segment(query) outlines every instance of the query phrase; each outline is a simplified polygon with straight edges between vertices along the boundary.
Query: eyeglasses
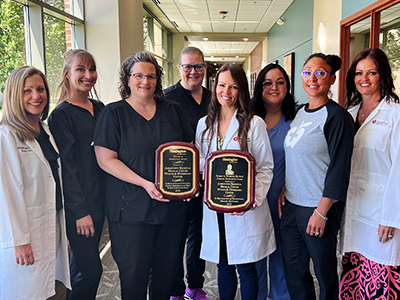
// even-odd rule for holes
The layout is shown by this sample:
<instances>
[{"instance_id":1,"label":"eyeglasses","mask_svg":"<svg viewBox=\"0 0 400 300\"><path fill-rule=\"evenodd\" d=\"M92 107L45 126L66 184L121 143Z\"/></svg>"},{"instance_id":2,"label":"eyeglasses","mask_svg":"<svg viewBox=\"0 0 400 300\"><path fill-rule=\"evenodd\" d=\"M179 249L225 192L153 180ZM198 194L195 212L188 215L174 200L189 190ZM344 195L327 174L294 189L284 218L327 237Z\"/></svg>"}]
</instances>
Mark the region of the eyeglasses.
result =
<instances>
[{"instance_id":1,"label":"eyeglasses","mask_svg":"<svg viewBox=\"0 0 400 300\"><path fill-rule=\"evenodd\" d=\"M262 85L268 88L272 88L273 84L274 86L274 83L277 88L281 88L285 86L286 82L287 81L279 81L275 82L269 81L264 81Z\"/></svg>"},{"instance_id":2,"label":"eyeglasses","mask_svg":"<svg viewBox=\"0 0 400 300\"><path fill-rule=\"evenodd\" d=\"M303 70L301 74L302 74L302 78L307 79L309 79L312 75L314 73L317 79L318 78L324 79L329 72L324 70L316 71L313 72L308 70Z\"/></svg>"},{"instance_id":3,"label":"eyeglasses","mask_svg":"<svg viewBox=\"0 0 400 300\"><path fill-rule=\"evenodd\" d=\"M196 72L200 72L203 71L203 70L205 66L204 62L203 64L197 64L193 65L189 64L182 64L180 65L184 72L190 72L193 67Z\"/></svg>"},{"instance_id":4,"label":"eyeglasses","mask_svg":"<svg viewBox=\"0 0 400 300\"><path fill-rule=\"evenodd\" d=\"M133 73L129 76L131 76L138 80L143 81L146 77L149 82L153 82L157 80L157 76L153 75L147 75L140 73Z\"/></svg>"}]
</instances>

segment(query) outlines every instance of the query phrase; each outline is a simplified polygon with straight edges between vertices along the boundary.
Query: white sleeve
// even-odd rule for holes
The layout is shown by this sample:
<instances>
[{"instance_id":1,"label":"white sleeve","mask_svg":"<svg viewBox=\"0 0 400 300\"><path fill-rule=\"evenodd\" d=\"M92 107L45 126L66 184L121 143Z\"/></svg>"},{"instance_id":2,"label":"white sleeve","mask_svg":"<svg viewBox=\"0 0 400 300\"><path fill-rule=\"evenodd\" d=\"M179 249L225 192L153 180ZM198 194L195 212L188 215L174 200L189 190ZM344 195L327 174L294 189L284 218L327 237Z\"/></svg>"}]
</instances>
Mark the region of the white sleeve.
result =
<instances>
[{"instance_id":1,"label":"white sleeve","mask_svg":"<svg viewBox=\"0 0 400 300\"><path fill-rule=\"evenodd\" d=\"M380 224L386 226L394 227L400 229L400 203L399 199L400 191L400 116L398 115L395 119L393 123L393 127L390 138L389 158L387 158L391 163L391 167L389 171L388 178L384 190L382 202L383 202L382 207L380 219ZM400 110L396 110L395 112L400 114Z\"/></svg>"},{"instance_id":2,"label":"white sleeve","mask_svg":"<svg viewBox=\"0 0 400 300\"><path fill-rule=\"evenodd\" d=\"M255 201L259 207L266 198L268 192L272 181L273 175L273 157L269 139L267 131L267 127L265 123L260 117L254 116L252 122L249 136L250 140L251 147L250 152L255 160Z\"/></svg>"},{"instance_id":3,"label":"white sleeve","mask_svg":"<svg viewBox=\"0 0 400 300\"><path fill-rule=\"evenodd\" d=\"M21 162L19 161L18 150L15 138L11 133L0 130L0 210L1 214L0 223L0 248L9 248L30 243L30 227L23 192L23 181L21 169Z\"/></svg>"}]
</instances>

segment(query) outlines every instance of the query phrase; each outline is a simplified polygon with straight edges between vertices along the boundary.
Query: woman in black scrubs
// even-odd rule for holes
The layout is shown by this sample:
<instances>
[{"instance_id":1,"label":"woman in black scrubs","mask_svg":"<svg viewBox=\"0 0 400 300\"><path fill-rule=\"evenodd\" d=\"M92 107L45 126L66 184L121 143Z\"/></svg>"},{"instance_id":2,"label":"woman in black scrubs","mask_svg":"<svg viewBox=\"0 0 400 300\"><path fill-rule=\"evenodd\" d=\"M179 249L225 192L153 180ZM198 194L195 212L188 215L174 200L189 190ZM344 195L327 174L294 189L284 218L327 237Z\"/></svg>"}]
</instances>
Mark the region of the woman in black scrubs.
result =
<instances>
[{"instance_id":1,"label":"woman in black scrubs","mask_svg":"<svg viewBox=\"0 0 400 300\"><path fill-rule=\"evenodd\" d=\"M71 281L72 290L67 291L67 300L82 299L95 300L98 287L102 273L102 266L98 249L104 222L104 187L105 173L98 167L93 148L91 144L98 115L104 104L97 100L91 99L92 91L97 96L94 86L97 80L96 64L92 55L84 50L78 49L66 52L61 82L58 87L59 98L57 107L53 111L49 118L49 126L60 151L62 166L63 187L66 209L67 233L72 252L70 263Z\"/></svg>"},{"instance_id":2,"label":"woman in black scrubs","mask_svg":"<svg viewBox=\"0 0 400 300\"><path fill-rule=\"evenodd\" d=\"M155 186L155 151L161 144L173 141L190 142L193 136L192 129L180 107L163 99L162 81L163 71L153 56L146 52L139 52L126 59L119 70L120 77L119 90L122 100L107 105L100 114L94 136L95 151L100 167L108 173L106 181L106 213L108 217L113 256L118 266L120 274L122 299L146 299L149 271L152 267L152 288L150 292L150 300L169 300L173 278L175 262L178 257L178 251L185 211L184 202L177 200L171 201L164 199Z\"/></svg>"}]
</instances>

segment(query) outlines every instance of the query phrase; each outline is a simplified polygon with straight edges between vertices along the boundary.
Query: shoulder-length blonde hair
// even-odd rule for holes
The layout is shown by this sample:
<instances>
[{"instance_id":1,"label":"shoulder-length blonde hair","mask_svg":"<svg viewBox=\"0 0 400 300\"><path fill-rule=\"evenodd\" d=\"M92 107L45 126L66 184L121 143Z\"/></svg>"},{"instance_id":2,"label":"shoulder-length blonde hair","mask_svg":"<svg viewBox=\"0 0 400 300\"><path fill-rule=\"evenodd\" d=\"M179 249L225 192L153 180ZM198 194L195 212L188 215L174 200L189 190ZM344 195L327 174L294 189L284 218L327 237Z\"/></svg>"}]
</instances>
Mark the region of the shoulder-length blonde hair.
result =
<instances>
[{"instance_id":1,"label":"shoulder-length blonde hair","mask_svg":"<svg viewBox=\"0 0 400 300\"><path fill-rule=\"evenodd\" d=\"M3 107L3 115L0 123L9 127L13 130L21 141L30 140L34 139L39 135L39 131L30 123L27 117L23 102L24 89L25 79L34 75L39 75L43 80L47 96L47 102L45 107L40 116L40 120L44 121L47 117L49 112L49 104L50 98L49 87L45 75L39 70L33 67L23 66L12 71L6 82Z\"/></svg>"},{"instance_id":2,"label":"shoulder-length blonde hair","mask_svg":"<svg viewBox=\"0 0 400 300\"><path fill-rule=\"evenodd\" d=\"M56 95L58 95L57 105L69 99L71 95L70 82L67 76L70 72L74 63L76 62L80 65L94 66L96 69L96 63L94 57L88 52L82 49L74 49L76 50L71 50L65 53L64 58L64 63L63 70L61 76L61 81L56 90ZM99 100L98 94L94 86L90 92L90 96L92 99L94 95Z\"/></svg>"}]
</instances>

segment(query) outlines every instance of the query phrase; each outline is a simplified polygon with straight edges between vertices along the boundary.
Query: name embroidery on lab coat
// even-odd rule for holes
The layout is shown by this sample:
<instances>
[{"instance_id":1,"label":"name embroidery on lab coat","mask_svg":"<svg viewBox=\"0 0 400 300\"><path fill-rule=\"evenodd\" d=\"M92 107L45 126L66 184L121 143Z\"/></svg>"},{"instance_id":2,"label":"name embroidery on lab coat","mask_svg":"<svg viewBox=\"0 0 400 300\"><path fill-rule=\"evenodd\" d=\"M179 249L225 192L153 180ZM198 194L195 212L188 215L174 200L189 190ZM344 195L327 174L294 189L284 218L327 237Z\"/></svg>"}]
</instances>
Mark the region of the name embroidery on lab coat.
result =
<instances>
[{"instance_id":1,"label":"name embroidery on lab coat","mask_svg":"<svg viewBox=\"0 0 400 300\"><path fill-rule=\"evenodd\" d=\"M387 121L374 119L375 120L373 120L370 122L374 125L381 126L388 126L389 124L389 122Z\"/></svg>"},{"instance_id":2,"label":"name embroidery on lab coat","mask_svg":"<svg viewBox=\"0 0 400 300\"><path fill-rule=\"evenodd\" d=\"M27 147L18 147L18 151L23 152L32 152L33 150L29 147L25 146Z\"/></svg>"}]
</instances>

